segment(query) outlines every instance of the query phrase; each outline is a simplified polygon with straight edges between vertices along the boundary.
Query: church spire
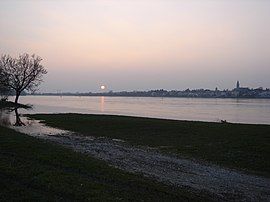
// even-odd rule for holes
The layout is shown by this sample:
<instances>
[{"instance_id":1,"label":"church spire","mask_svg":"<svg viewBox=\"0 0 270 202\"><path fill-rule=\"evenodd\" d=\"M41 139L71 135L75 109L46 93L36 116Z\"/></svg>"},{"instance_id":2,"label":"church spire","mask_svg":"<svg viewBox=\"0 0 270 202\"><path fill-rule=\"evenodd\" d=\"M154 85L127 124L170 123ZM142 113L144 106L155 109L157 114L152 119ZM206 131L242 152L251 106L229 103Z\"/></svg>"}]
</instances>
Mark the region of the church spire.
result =
<instances>
[{"instance_id":1,"label":"church spire","mask_svg":"<svg viewBox=\"0 0 270 202\"><path fill-rule=\"evenodd\" d=\"M236 89L239 89L240 87L240 82L238 81L237 80Z\"/></svg>"}]
</instances>

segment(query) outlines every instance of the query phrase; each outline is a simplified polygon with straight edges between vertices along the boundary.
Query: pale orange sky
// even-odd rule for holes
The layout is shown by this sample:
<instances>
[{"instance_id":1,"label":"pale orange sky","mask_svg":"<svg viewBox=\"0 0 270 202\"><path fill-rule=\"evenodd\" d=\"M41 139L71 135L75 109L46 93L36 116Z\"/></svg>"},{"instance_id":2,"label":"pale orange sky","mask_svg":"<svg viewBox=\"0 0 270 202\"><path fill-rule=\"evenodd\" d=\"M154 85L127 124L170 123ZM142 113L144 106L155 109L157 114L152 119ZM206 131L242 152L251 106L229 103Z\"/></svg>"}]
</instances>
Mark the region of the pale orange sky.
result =
<instances>
[{"instance_id":1,"label":"pale orange sky","mask_svg":"<svg viewBox=\"0 0 270 202\"><path fill-rule=\"evenodd\" d=\"M238 79L245 85L253 87L261 86L270 87L270 2L266 0L237 0L233 1L221 0L143 0L136 1L120 0L97 1L92 0L70 1L59 1L1 0L0 5L0 54L8 53L14 56L25 52L38 54L44 59L43 63L49 72L44 83L41 87L41 91L54 92L58 90L65 91L97 91L100 85L104 84L111 90L141 90L161 88L170 89L201 88L233 88L235 83Z\"/></svg>"}]
</instances>

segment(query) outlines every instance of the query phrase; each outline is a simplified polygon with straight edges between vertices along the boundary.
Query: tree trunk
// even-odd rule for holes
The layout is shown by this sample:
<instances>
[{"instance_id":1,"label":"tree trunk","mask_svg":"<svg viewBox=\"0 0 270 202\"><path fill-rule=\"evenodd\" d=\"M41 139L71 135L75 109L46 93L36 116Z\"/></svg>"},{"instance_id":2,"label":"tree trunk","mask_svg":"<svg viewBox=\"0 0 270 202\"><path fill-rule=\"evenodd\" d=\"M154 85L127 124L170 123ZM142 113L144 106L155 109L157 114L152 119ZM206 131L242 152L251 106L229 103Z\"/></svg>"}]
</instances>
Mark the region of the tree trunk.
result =
<instances>
[{"instance_id":1,"label":"tree trunk","mask_svg":"<svg viewBox=\"0 0 270 202\"><path fill-rule=\"evenodd\" d=\"M20 116L18 112L18 108L15 108L16 122L14 125L17 126L25 126L25 124L21 121Z\"/></svg>"},{"instance_id":2,"label":"tree trunk","mask_svg":"<svg viewBox=\"0 0 270 202\"><path fill-rule=\"evenodd\" d=\"M18 104L18 101L20 94L19 92L16 92L15 103L16 104Z\"/></svg>"}]
</instances>

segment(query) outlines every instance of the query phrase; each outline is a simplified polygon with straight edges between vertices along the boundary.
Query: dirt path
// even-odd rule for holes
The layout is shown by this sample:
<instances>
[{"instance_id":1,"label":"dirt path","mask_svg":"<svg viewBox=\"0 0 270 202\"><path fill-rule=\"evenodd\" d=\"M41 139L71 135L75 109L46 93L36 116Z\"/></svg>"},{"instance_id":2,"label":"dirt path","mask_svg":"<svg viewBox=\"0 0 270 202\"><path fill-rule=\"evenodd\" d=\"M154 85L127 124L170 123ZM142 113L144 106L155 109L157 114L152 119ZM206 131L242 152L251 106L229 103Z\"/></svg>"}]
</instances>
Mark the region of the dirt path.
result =
<instances>
[{"instance_id":1,"label":"dirt path","mask_svg":"<svg viewBox=\"0 0 270 202\"><path fill-rule=\"evenodd\" d=\"M239 201L270 201L270 179L262 177L243 174L232 170L226 169L216 166L204 164L185 159L178 158L173 156L162 154L156 150L143 147L135 147L119 140L113 140L105 138L98 138L81 136L72 132L64 131L47 127L37 122L34 122L28 126L15 129L36 137L49 140L68 147L80 152L88 154L96 158L104 160L113 166L129 172L140 173L148 177L154 178L159 181L181 187L190 188L197 193L206 192L212 195L218 200Z\"/></svg>"}]
</instances>

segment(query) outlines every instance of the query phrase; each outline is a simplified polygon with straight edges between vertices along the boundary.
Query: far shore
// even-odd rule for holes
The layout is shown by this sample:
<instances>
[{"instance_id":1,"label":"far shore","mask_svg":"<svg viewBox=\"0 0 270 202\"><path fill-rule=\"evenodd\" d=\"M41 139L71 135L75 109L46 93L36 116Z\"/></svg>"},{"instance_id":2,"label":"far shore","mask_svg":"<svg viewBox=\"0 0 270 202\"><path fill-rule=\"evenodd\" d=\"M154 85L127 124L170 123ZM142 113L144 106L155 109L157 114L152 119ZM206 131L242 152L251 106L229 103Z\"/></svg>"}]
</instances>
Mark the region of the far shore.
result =
<instances>
[{"instance_id":1,"label":"far shore","mask_svg":"<svg viewBox=\"0 0 270 202\"><path fill-rule=\"evenodd\" d=\"M85 97L122 97L127 97L134 98L132 97L139 98L176 98L182 98L199 99L236 99L234 100L242 99L240 100L249 99L270 99L270 97L188 97L170 96L133 96L127 95L129 96L123 95L117 95L99 94L78 94L53 94L47 93L49 94L33 94L21 95L24 96L60 96L58 97L67 96Z\"/></svg>"}]
</instances>

